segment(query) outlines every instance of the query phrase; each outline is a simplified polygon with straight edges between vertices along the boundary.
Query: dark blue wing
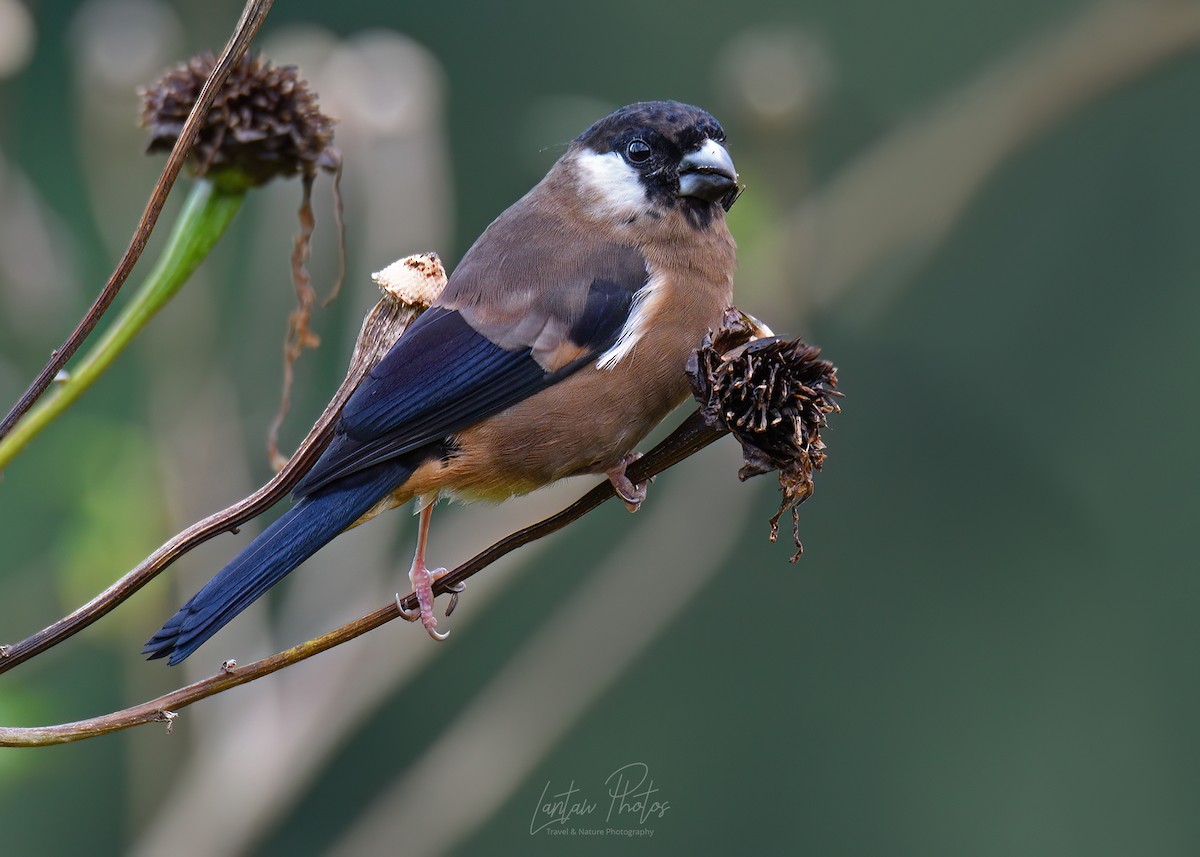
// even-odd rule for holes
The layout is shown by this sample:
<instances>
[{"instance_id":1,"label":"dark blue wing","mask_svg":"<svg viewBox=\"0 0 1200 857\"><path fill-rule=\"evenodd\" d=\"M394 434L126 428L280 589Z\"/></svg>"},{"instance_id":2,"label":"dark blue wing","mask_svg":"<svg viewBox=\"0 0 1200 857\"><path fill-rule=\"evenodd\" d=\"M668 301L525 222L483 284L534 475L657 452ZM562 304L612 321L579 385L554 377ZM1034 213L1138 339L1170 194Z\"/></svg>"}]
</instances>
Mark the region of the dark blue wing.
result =
<instances>
[{"instance_id":1,"label":"dark blue wing","mask_svg":"<svg viewBox=\"0 0 1200 857\"><path fill-rule=\"evenodd\" d=\"M476 330L459 311L435 306L420 317L364 380L345 405L334 440L294 491L301 498L340 478L440 440L547 387L596 358L615 341L630 312L634 295L644 282L644 274L635 281L624 282L598 277L588 288L582 311L564 327L566 340L579 347L579 356L550 371L533 358L532 346L506 350Z\"/></svg>"},{"instance_id":2,"label":"dark blue wing","mask_svg":"<svg viewBox=\"0 0 1200 857\"><path fill-rule=\"evenodd\" d=\"M341 431L356 440L369 440L401 430L417 445L446 433L448 425L468 416L477 416L472 401L487 395L490 387L511 387L513 394L532 390L544 381L546 373L530 356L530 348L507 350L496 345L471 327L459 312L436 306L425 313L384 357L349 399L341 415Z\"/></svg>"}]
</instances>

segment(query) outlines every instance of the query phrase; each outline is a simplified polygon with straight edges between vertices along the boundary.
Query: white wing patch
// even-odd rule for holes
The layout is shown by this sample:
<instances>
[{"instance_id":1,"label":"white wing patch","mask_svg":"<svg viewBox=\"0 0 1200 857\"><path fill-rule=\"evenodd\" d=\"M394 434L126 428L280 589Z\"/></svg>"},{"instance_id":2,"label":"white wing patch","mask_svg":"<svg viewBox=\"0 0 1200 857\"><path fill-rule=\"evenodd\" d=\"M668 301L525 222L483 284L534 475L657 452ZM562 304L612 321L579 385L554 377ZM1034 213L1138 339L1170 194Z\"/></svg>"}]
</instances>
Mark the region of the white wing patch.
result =
<instances>
[{"instance_id":1,"label":"white wing patch","mask_svg":"<svg viewBox=\"0 0 1200 857\"><path fill-rule=\"evenodd\" d=\"M600 216L620 221L642 215L650 205L637 172L616 152L603 153L588 152L578 157L578 173L581 178L583 198L596 208Z\"/></svg>"},{"instance_id":2,"label":"white wing patch","mask_svg":"<svg viewBox=\"0 0 1200 857\"><path fill-rule=\"evenodd\" d=\"M665 277L659 274L653 274L646 283L634 296L629 316L622 328L615 343L598 358L596 365L598 369L611 369L632 354L638 342L646 330L664 296Z\"/></svg>"}]
</instances>

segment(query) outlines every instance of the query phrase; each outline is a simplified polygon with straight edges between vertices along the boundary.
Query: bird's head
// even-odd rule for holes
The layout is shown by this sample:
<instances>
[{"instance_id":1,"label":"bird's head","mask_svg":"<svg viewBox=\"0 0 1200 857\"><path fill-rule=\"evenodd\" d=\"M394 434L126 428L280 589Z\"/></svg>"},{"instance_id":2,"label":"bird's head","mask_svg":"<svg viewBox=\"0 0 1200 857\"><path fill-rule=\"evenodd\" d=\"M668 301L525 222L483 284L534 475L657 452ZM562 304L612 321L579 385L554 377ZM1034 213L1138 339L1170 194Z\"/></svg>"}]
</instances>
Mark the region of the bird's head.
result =
<instances>
[{"instance_id":1,"label":"bird's head","mask_svg":"<svg viewBox=\"0 0 1200 857\"><path fill-rule=\"evenodd\" d=\"M715 118L700 108L673 101L631 103L593 124L573 142L564 159L570 164L586 203L596 214L631 224L645 217L656 219L676 210L693 226L702 227L731 206L739 193L736 168L725 146L726 134Z\"/></svg>"}]
</instances>

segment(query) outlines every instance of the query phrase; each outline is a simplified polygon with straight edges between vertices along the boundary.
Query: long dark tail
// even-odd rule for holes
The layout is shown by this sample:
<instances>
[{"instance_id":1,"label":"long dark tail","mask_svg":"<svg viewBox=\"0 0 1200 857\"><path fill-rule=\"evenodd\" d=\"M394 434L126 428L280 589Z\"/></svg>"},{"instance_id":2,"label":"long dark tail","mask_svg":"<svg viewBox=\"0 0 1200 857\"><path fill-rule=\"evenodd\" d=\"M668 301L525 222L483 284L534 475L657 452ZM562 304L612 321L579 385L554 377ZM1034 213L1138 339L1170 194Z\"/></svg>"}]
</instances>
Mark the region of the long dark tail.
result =
<instances>
[{"instance_id":1,"label":"long dark tail","mask_svg":"<svg viewBox=\"0 0 1200 857\"><path fill-rule=\"evenodd\" d=\"M408 462L393 460L341 479L313 495L302 499L256 538L184 605L146 644L142 652L152 659L167 657L170 665L178 664L286 575L357 520L407 479L412 469Z\"/></svg>"}]
</instances>

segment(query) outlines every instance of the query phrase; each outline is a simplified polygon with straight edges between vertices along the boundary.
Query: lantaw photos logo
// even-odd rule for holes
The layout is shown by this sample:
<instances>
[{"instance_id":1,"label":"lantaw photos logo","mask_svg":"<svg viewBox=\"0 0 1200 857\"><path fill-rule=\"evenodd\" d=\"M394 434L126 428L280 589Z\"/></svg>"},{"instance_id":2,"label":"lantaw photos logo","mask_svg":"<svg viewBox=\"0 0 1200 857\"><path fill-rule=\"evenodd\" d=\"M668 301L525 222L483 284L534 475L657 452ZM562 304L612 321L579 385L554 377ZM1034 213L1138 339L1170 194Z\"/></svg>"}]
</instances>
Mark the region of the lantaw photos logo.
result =
<instances>
[{"instance_id":1,"label":"lantaw photos logo","mask_svg":"<svg viewBox=\"0 0 1200 857\"><path fill-rule=\"evenodd\" d=\"M633 762L615 769L603 782L603 794L593 797L584 784L579 784L573 779L564 787L551 781L546 782L533 813L530 825L530 835L561 836L616 836L631 837L654 836L653 822L663 818L671 808L670 801L666 800L650 775L649 766L642 762Z\"/></svg>"}]
</instances>

